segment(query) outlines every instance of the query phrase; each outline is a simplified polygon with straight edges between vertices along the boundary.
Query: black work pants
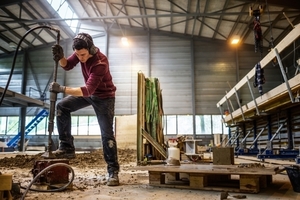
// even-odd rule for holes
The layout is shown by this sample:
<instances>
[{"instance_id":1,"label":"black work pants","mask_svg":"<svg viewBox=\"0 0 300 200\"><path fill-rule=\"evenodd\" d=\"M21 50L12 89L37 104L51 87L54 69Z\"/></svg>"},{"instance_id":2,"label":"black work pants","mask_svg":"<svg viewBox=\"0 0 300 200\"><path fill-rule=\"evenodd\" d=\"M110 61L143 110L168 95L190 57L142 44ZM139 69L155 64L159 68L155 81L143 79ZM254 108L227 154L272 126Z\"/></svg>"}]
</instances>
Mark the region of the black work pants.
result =
<instances>
[{"instance_id":1,"label":"black work pants","mask_svg":"<svg viewBox=\"0 0 300 200\"><path fill-rule=\"evenodd\" d=\"M60 142L60 149L75 149L73 141L73 137L71 133L71 113L73 112L91 105L94 109L96 114L99 126L100 126L102 143L103 147L104 158L107 164L107 169L109 173L119 172L119 167L117 151L117 146L113 129L114 110L115 104L115 98L111 98L101 99L98 97L93 96L89 97L85 97L67 96L60 101L57 105L57 112L56 119Z\"/></svg>"}]
</instances>

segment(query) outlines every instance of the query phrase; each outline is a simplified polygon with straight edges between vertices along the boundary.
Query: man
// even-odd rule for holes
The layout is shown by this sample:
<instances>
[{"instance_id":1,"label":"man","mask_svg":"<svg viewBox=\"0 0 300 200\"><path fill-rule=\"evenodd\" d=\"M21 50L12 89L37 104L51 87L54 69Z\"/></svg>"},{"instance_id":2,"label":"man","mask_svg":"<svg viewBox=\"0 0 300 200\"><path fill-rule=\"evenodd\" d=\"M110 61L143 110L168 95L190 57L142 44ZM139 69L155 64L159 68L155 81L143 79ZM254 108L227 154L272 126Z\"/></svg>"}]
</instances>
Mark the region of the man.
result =
<instances>
[{"instance_id":1,"label":"man","mask_svg":"<svg viewBox=\"0 0 300 200\"><path fill-rule=\"evenodd\" d=\"M112 77L110 73L108 60L106 56L100 52L98 48L94 46L93 39L89 34L83 33L79 33L73 40L73 54L66 58L64 57L63 48L59 45L55 45L52 47L53 59L59 63L63 69L67 71L72 69L80 62L81 68L85 83L85 85L81 87L71 87L61 86L56 82L50 83L49 92L62 93L69 95L61 100L56 107L57 110L56 119L60 142L59 149L52 153L58 158L75 158L75 149L73 141L74 139L71 133L71 112L73 112L91 105L95 111L100 128L102 141L104 158L107 164L107 169L109 176L106 185L113 186L119 185L119 181L118 177L119 167L117 151L117 146L113 130L113 125L115 98L115 94L116 88L112 81Z\"/></svg>"}]
</instances>

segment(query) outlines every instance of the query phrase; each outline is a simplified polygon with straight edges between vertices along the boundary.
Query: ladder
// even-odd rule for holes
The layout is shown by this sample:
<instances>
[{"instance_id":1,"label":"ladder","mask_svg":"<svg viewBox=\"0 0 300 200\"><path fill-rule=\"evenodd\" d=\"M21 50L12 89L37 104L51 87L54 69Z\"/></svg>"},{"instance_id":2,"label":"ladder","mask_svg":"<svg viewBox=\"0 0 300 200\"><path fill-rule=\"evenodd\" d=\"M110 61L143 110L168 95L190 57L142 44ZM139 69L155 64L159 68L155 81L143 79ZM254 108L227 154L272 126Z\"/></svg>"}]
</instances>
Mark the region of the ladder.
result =
<instances>
[{"instance_id":1,"label":"ladder","mask_svg":"<svg viewBox=\"0 0 300 200\"><path fill-rule=\"evenodd\" d=\"M25 136L29 134L47 115L48 117L49 112L47 110L43 109L26 125L25 130ZM7 144L8 147L16 147L20 138L20 137L22 133L20 131L15 137L10 140Z\"/></svg>"}]
</instances>

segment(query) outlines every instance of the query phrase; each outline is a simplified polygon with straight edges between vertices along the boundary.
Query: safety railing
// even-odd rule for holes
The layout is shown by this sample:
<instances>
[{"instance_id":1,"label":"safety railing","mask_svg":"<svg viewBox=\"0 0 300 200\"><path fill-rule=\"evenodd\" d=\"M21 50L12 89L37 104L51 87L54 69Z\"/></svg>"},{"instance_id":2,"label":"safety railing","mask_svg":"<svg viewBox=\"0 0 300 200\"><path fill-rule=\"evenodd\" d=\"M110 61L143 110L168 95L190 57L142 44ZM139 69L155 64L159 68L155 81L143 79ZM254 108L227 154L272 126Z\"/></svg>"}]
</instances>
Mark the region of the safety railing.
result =
<instances>
[{"instance_id":1,"label":"safety railing","mask_svg":"<svg viewBox=\"0 0 300 200\"><path fill-rule=\"evenodd\" d=\"M297 39L300 35L300 24L297 24L292 30L281 42L277 45L259 62L262 70L266 66L276 58L282 74L284 81L284 83L257 98L254 97L252 85L249 80L255 76L256 70L256 66L241 79L216 105L219 109L222 116L223 114L222 106L226 106L229 111L228 115L223 117L223 122L229 125L235 124L241 121L245 121L253 116L262 115L266 112L284 104L298 102L299 97L293 95L293 90L300 88L300 74L295 75L294 77L288 80L286 76L282 61L279 54ZM240 103L239 90L246 84L248 84L249 91L253 100L242 106ZM238 109L234 110L230 110L231 99L235 94L238 104ZM264 106L263 110L259 109L263 104ZM280 97L280 104L278 104L278 100Z\"/></svg>"}]
</instances>

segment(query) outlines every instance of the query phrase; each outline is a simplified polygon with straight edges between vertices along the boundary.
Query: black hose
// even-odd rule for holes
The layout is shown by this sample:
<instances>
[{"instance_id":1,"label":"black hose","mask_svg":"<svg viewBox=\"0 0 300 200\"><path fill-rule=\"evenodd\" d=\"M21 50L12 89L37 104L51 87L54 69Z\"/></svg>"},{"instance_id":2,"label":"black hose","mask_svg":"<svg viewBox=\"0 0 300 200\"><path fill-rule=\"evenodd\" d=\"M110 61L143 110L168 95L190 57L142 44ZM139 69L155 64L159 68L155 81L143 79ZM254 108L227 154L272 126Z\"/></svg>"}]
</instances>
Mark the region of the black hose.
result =
<instances>
[{"instance_id":1,"label":"black hose","mask_svg":"<svg viewBox=\"0 0 300 200\"><path fill-rule=\"evenodd\" d=\"M5 88L4 89L3 93L0 100L0 107L2 104L3 100L6 93L12 77L15 65L16 59L18 52L20 46L22 42L29 33L37 29L42 28L47 28L51 30L53 30L57 32L57 40L61 39L60 38L60 30L46 25L41 25L36 27L35 27L27 31L24 36L23 36L19 42L15 51L12 65L8 80Z\"/></svg>"},{"instance_id":2,"label":"black hose","mask_svg":"<svg viewBox=\"0 0 300 200\"><path fill-rule=\"evenodd\" d=\"M274 46L273 39L274 41L273 37L272 28L272 23L270 19L270 14L269 7L267 3L267 0L266 1L266 6L268 10L268 15L270 26L270 31L271 39L270 37L271 40L269 44L269 46L271 49L275 47Z\"/></svg>"},{"instance_id":3,"label":"black hose","mask_svg":"<svg viewBox=\"0 0 300 200\"><path fill-rule=\"evenodd\" d=\"M24 200L26 195L29 190L33 191L42 192L56 192L61 191L65 189L73 182L75 175L74 171L68 164L62 163L55 163L45 168L37 174L34 178L26 188L26 189L22 196L21 200ZM57 166L64 166L71 170L72 175L70 181L65 185L61 187L56 189L46 190L30 189L33 184L39 177L40 176L46 171Z\"/></svg>"}]
</instances>

